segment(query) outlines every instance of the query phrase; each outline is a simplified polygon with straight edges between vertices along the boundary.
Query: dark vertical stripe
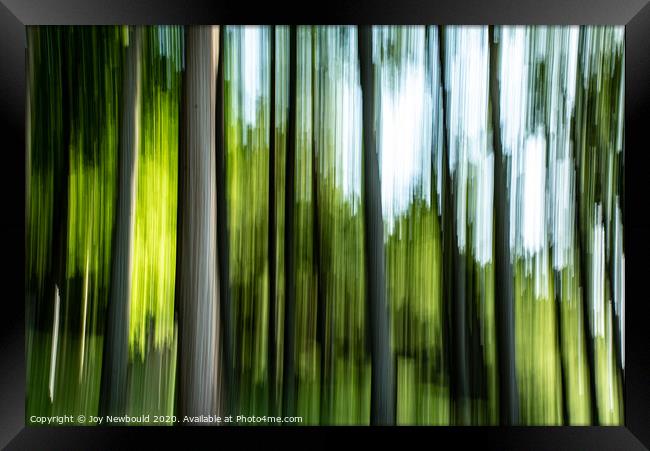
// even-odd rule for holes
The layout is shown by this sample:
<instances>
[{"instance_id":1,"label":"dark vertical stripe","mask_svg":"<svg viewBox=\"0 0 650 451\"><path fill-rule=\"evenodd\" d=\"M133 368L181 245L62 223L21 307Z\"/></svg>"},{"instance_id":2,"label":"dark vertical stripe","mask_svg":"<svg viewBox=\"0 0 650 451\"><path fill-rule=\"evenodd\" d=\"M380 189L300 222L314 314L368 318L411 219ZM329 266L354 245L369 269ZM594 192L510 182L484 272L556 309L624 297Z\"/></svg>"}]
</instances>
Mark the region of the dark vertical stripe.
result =
<instances>
[{"instance_id":1,"label":"dark vertical stripe","mask_svg":"<svg viewBox=\"0 0 650 451\"><path fill-rule=\"evenodd\" d=\"M586 348L589 367L589 381L591 416L591 425L599 425L598 405L595 378L596 371L595 364L595 343L590 318L588 302L591 294L589 285L586 281L587 275L587 254L584 243L586 231L582 216L580 161L585 143L583 138L579 135L577 125L581 124L589 118L589 102L582 99L585 95L582 80L582 74L585 69L582 63L583 58L578 58L576 97L576 109L582 103L579 113L574 115L574 123L571 128L576 149L574 160L576 178L575 189L575 209L576 213L575 224L577 234L576 243L578 247L581 295L581 300ZM580 27L578 55L583 55L585 47L584 27Z\"/></svg>"},{"instance_id":2,"label":"dark vertical stripe","mask_svg":"<svg viewBox=\"0 0 650 451\"><path fill-rule=\"evenodd\" d=\"M123 66L124 71L121 110L121 124L118 161L118 184L116 217L114 230L110 295L107 310L107 323L104 341L102 375L101 404L100 409L104 415L117 415L124 414L126 408L129 323L131 287L133 232L132 226L134 219L134 197L138 143L137 129L139 120L138 95L140 80L140 51L142 30L138 27L129 27L129 44Z\"/></svg>"},{"instance_id":3,"label":"dark vertical stripe","mask_svg":"<svg viewBox=\"0 0 650 451\"><path fill-rule=\"evenodd\" d=\"M367 301L370 312L371 346L371 424L387 425L394 424L396 414L394 368L395 363L391 353L388 304L386 294L385 264L379 167L374 132L374 80L372 56L372 28L368 26L359 26L358 46L363 104L363 180L365 208L364 221L365 230L366 286Z\"/></svg>"},{"instance_id":4,"label":"dark vertical stripe","mask_svg":"<svg viewBox=\"0 0 650 451\"><path fill-rule=\"evenodd\" d=\"M269 261L269 311L268 340L269 352L268 357L269 379L269 411L272 416L277 415L276 374L276 361L277 355L276 332L277 286L276 275L276 235L277 219L275 197L276 193L275 188L276 179L275 170L276 153L275 144L275 132L276 128L275 117L276 100L275 95L276 76L275 53L275 26L270 26L270 95L269 144L269 195L268 199L269 205L268 247Z\"/></svg>"},{"instance_id":5,"label":"dark vertical stripe","mask_svg":"<svg viewBox=\"0 0 650 451\"><path fill-rule=\"evenodd\" d=\"M220 318L222 325L222 335L223 341L222 350L224 385L228 388L224 391L226 411L226 415L230 415L235 407L236 396L234 370L232 319L232 308L230 294L228 222L228 210L226 202L226 151L225 147L226 133L224 109L224 82L225 48L224 44L225 34L224 29L222 25L219 30L219 61L216 82L216 108L215 112L216 150L216 165L217 213L217 238L220 305Z\"/></svg>"},{"instance_id":6,"label":"dark vertical stripe","mask_svg":"<svg viewBox=\"0 0 650 451\"><path fill-rule=\"evenodd\" d=\"M489 51L490 55L489 80L489 90L494 158L494 219L495 229L494 233L495 265L495 300L497 332L499 376L499 409L501 425L516 425L519 420L519 412L515 360L513 271L509 250L509 236L510 232L509 215L509 199L507 187L507 173L504 162L500 125L500 106L499 83L497 76L499 57L499 48L494 35L494 26L489 26Z\"/></svg>"},{"instance_id":7,"label":"dark vertical stripe","mask_svg":"<svg viewBox=\"0 0 650 451\"><path fill-rule=\"evenodd\" d=\"M284 243L285 263L285 305L284 318L283 387L283 416L290 416L295 412L295 378L294 345L295 331L294 327L295 305L294 241L294 234L295 162L296 120L296 26L292 24L290 28L289 57L289 95L286 154L285 221L285 239Z\"/></svg>"}]
</instances>

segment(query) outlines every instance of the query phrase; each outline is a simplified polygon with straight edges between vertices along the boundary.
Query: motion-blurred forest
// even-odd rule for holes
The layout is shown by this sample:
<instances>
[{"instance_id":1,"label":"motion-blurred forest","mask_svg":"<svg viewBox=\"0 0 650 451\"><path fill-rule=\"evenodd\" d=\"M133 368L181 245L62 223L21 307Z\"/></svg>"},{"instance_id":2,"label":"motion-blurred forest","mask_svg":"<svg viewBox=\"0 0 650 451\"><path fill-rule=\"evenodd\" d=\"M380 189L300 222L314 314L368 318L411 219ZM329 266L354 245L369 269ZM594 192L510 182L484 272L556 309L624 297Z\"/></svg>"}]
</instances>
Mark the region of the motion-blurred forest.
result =
<instances>
[{"instance_id":1,"label":"motion-blurred forest","mask_svg":"<svg viewBox=\"0 0 650 451\"><path fill-rule=\"evenodd\" d=\"M33 415L129 415L137 425L139 415L199 416L211 415L302 416L304 424L546 425L623 424L625 277L624 226L624 27L306 26L87 26L71 27L31 26L27 27L26 344L27 368L26 419Z\"/></svg>"}]
</instances>

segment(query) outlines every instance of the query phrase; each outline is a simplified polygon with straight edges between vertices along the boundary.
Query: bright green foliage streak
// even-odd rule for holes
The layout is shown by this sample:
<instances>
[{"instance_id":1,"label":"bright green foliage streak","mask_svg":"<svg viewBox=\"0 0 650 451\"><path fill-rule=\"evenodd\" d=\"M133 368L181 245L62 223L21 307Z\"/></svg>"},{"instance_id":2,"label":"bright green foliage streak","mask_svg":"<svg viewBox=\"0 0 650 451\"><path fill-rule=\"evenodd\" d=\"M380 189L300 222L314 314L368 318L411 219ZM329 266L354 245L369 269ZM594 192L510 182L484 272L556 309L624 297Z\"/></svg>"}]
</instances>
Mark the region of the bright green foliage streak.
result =
<instances>
[{"instance_id":1,"label":"bright green foliage streak","mask_svg":"<svg viewBox=\"0 0 650 451\"><path fill-rule=\"evenodd\" d=\"M560 368L556 327L556 304L554 299L552 281L550 277L537 281L531 274L530 263L519 260L514 264L515 282L515 333L517 373L520 398L520 417L523 424L560 424L562 420L562 398ZM539 289L543 295L536 296L536 283L548 285ZM547 275L551 271L550 267L546 269Z\"/></svg>"},{"instance_id":2,"label":"bright green foliage streak","mask_svg":"<svg viewBox=\"0 0 650 451\"><path fill-rule=\"evenodd\" d=\"M139 134L136 183L135 225L134 230L129 339L131 361L127 412L131 415L173 415L174 410L177 352L177 326L174 314L177 224L179 128L184 46L183 27L143 27L142 53L140 57L141 68Z\"/></svg>"},{"instance_id":3,"label":"bright green foliage streak","mask_svg":"<svg viewBox=\"0 0 650 451\"><path fill-rule=\"evenodd\" d=\"M388 297L391 301L391 312L394 334L394 348L398 358L397 375L398 379L397 424L446 424L449 420L449 392L444 368L441 304L442 300L441 269L442 254L439 222L435 209L420 199L415 199L407 212L398 219L386 245Z\"/></svg>"},{"instance_id":4,"label":"bright green foliage streak","mask_svg":"<svg viewBox=\"0 0 650 451\"><path fill-rule=\"evenodd\" d=\"M179 127L182 72L183 36L181 27L146 27L143 31L143 51L141 57L142 76L141 93L140 140L138 147L137 173L136 177L137 191L136 196L130 327L130 347L132 353L137 351L143 359L146 354L147 334L153 333L153 347L171 346L175 334L174 311L174 300L176 253ZM166 54L160 51L163 46L167 47ZM153 327L149 330L150 319Z\"/></svg>"},{"instance_id":5,"label":"bright green foliage streak","mask_svg":"<svg viewBox=\"0 0 650 451\"><path fill-rule=\"evenodd\" d=\"M591 422L590 411L590 405L588 380L589 376L587 357L585 346L584 323L579 287L579 269L574 266L563 269L561 273L561 280L562 290L560 303L563 334L562 357L566 370L566 379L568 399L565 400L569 416L569 425L587 425Z\"/></svg>"}]
</instances>

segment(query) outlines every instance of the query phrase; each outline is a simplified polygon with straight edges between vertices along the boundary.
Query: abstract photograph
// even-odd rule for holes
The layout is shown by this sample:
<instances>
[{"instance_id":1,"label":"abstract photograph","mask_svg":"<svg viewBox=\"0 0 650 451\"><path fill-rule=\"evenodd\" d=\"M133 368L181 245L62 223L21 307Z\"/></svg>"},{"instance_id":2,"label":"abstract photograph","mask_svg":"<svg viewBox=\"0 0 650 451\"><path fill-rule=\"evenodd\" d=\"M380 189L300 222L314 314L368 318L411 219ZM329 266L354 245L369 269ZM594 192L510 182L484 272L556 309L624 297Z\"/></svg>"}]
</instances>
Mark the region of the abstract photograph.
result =
<instances>
[{"instance_id":1,"label":"abstract photograph","mask_svg":"<svg viewBox=\"0 0 650 451\"><path fill-rule=\"evenodd\" d=\"M623 425L625 368L625 145L624 134L625 27L604 26L211 26L26 26L26 424L33 426L177 425L246 426L368 425Z\"/></svg>"}]
</instances>

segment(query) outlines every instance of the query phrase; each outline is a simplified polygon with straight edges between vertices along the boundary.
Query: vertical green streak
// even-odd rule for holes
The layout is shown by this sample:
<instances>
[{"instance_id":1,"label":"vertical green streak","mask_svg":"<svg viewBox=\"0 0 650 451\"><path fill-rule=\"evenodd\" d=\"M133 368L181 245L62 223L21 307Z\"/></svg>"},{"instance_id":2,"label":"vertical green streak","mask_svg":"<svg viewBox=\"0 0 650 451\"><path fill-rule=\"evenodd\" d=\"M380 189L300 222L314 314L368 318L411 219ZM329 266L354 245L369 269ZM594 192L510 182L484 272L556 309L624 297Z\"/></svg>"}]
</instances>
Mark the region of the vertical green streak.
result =
<instances>
[{"instance_id":1,"label":"vertical green streak","mask_svg":"<svg viewBox=\"0 0 650 451\"><path fill-rule=\"evenodd\" d=\"M233 310L236 371L241 411L250 414L266 413L268 402L268 388L267 351L269 286L268 235L269 219L268 204L269 176L269 32L269 28L226 27L224 35L224 50L226 155L226 196L230 255L229 260L230 286ZM247 78L254 81L247 85ZM259 53L253 53L256 45Z\"/></svg>"},{"instance_id":2,"label":"vertical green streak","mask_svg":"<svg viewBox=\"0 0 650 451\"><path fill-rule=\"evenodd\" d=\"M287 137L288 103L289 92L288 88L289 78L288 70L289 48L288 49L289 39L288 27L282 26L275 26L275 82L271 89L275 89L275 120L274 126L275 152L275 178L274 182L275 206L275 225L271 224L276 241L276 256L275 260L276 270L276 316L277 320L275 340L277 344L276 365L276 376L277 388L281 394L283 383L283 368L284 342L282 338L284 334L284 316L285 294L285 233L285 198ZM282 401L282 396L278 395L278 403Z\"/></svg>"},{"instance_id":3,"label":"vertical green streak","mask_svg":"<svg viewBox=\"0 0 650 451\"><path fill-rule=\"evenodd\" d=\"M547 425L556 425L562 422L562 398L559 357L556 328L557 326L555 309L558 308L553 296L554 291L551 277L536 278L530 267L540 263L527 261L522 258L515 261L514 267L516 360L520 403L520 416L522 424ZM547 284L546 287L539 288L540 294L536 294L538 284ZM551 270L550 265L545 271L548 275Z\"/></svg>"},{"instance_id":4,"label":"vertical green streak","mask_svg":"<svg viewBox=\"0 0 650 451\"><path fill-rule=\"evenodd\" d=\"M603 424L621 424L623 420L622 371L621 363L620 318L615 312L614 305L613 278L616 261L623 257L614 252L614 229L615 213L618 208L622 176L622 104L624 49L623 29L610 27L582 27L581 32L576 100L574 143L576 148L576 163L578 198L578 225L581 253L580 257L585 269L585 299L588 309L587 319L592 341L586 346L593 346L594 374L596 397L593 407L597 407L598 421Z\"/></svg>"},{"instance_id":5,"label":"vertical green streak","mask_svg":"<svg viewBox=\"0 0 650 451\"><path fill-rule=\"evenodd\" d=\"M170 344L174 334L174 276L175 272L177 203L179 106L181 81L180 64L182 48L177 46L169 56L160 52L161 39L168 34L182 33L179 29L165 29L161 27L148 27L143 30L142 76L139 155L137 173L136 213L133 258L133 287L131 301L130 332L130 346L133 353L137 351L144 357L148 320L153 320L154 343L156 347Z\"/></svg>"},{"instance_id":6,"label":"vertical green streak","mask_svg":"<svg viewBox=\"0 0 650 451\"><path fill-rule=\"evenodd\" d=\"M48 27L32 31L33 81L40 80L39 87L34 86L34 126L31 132L32 153L29 226L34 231L29 233L28 267L35 278L32 292L38 299L29 328L35 333L28 342L28 362L48 362L48 367L30 365L27 413L37 408L38 414L49 411L53 414L97 414L104 325L104 312L108 296L115 197L122 52L122 35L120 27ZM64 236L50 236L47 231L36 231L49 226L56 231L49 212L54 209L63 215L67 211ZM48 267L54 269L52 257L58 258L59 266L65 262L59 273L47 277ZM67 243L62 255L51 254L54 243ZM49 114L54 122L48 127L48 120L37 116L51 109ZM59 310L55 312L51 305L55 305L56 291L60 296ZM67 196L67 209L60 209L61 196ZM52 334L45 339L38 330L42 328ZM44 214L32 209L40 205ZM60 191L61 184L68 185L66 190Z\"/></svg>"},{"instance_id":7,"label":"vertical green streak","mask_svg":"<svg viewBox=\"0 0 650 451\"><path fill-rule=\"evenodd\" d=\"M26 218L26 314L27 318L26 343L27 376L26 393L26 418L32 413L49 413L52 407L50 386L56 367L58 346L53 344L55 333L55 293L54 256L55 242L61 237L54 237L54 210L59 208L59 188L68 182L60 169L67 154L63 134L63 119L62 85L67 74L63 71L60 54L63 50L61 29L51 27L27 27L28 60L27 69L29 128L27 132L28 142Z\"/></svg>"},{"instance_id":8,"label":"vertical green streak","mask_svg":"<svg viewBox=\"0 0 650 451\"><path fill-rule=\"evenodd\" d=\"M312 31L312 122L312 160L311 175L317 178L318 230L310 240L319 243L317 285L320 309L314 296L311 308L316 309L319 332L318 354L314 369L317 373L319 393L315 391L321 424L368 424L370 420L370 362L367 354L364 257L363 238L363 211L360 200L361 187L361 133L360 126L361 100L355 27L315 27Z\"/></svg>"},{"instance_id":9,"label":"vertical green streak","mask_svg":"<svg viewBox=\"0 0 650 451\"><path fill-rule=\"evenodd\" d=\"M317 337L317 275L314 263L315 239L313 232L314 228L314 197L312 137L314 129L312 110L312 66L313 52L311 27L297 27L296 122L295 185L295 235L296 311L296 370L298 381L298 414L305 416L308 424L317 424L319 420L319 365Z\"/></svg>"},{"instance_id":10,"label":"vertical green streak","mask_svg":"<svg viewBox=\"0 0 650 451\"><path fill-rule=\"evenodd\" d=\"M179 120L183 63L183 27L154 26L142 28L142 40L140 96L139 137L136 176L135 220L132 257L132 285L129 322L129 347L131 359L129 389L129 414L146 413L172 415L175 381L177 323L174 314L177 226ZM145 389L147 382L159 381Z\"/></svg>"}]
</instances>

